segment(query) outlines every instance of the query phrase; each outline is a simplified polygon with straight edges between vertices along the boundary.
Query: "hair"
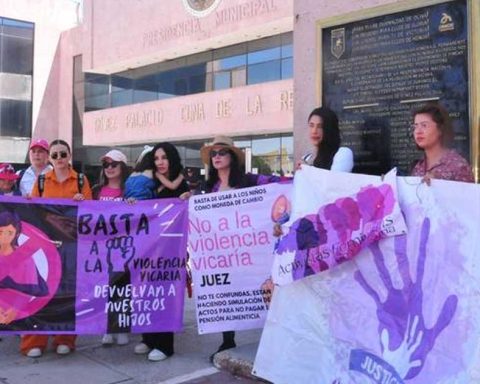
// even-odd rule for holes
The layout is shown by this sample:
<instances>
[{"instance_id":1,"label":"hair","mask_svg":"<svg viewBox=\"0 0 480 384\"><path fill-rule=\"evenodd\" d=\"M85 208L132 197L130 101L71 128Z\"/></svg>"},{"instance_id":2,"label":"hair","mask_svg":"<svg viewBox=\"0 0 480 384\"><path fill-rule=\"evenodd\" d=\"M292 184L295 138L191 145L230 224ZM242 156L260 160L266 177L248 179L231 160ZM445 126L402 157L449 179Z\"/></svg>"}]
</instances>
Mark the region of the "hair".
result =
<instances>
[{"instance_id":1,"label":"hair","mask_svg":"<svg viewBox=\"0 0 480 384\"><path fill-rule=\"evenodd\" d=\"M15 236L11 243L12 248L16 248L18 245L18 239L21 233L22 229L21 221L17 213L13 212L5 211L0 213L0 227L5 227L11 225L15 228L16 232Z\"/></svg>"},{"instance_id":2,"label":"hair","mask_svg":"<svg viewBox=\"0 0 480 384\"><path fill-rule=\"evenodd\" d=\"M62 145L66 147L67 147L68 153L71 154L71 149L68 143L65 141L61 139L55 139L50 143L49 148L50 149L55 145Z\"/></svg>"},{"instance_id":3,"label":"hair","mask_svg":"<svg viewBox=\"0 0 480 384\"><path fill-rule=\"evenodd\" d=\"M239 160L236 154L232 151L226 148L231 157L229 179L228 185L232 188L240 188L244 186L245 180L245 175L243 171ZM218 170L213 167L212 157L209 160L209 170L208 179L206 183L207 190L211 191L219 179L218 174Z\"/></svg>"},{"instance_id":4,"label":"hair","mask_svg":"<svg viewBox=\"0 0 480 384\"><path fill-rule=\"evenodd\" d=\"M168 177L169 180L173 181L179 176L183 169L183 167L180 156L178 151L174 145L168 142L162 142L155 145L149 154L150 154L150 165L149 169L155 170L155 159L154 161L155 154L158 149L163 149L166 155L169 162ZM145 158L148 154L144 156Z\"/></svg>"},{"instance_id":5,"label":"hair","mask_svg":"<svg viewBox=\"0 0 480 384\"><path fill-rule=\"evenodd\" d=\"M340 133L337 115L333 111L326 107L320 107L314 109L310 114L307 121L309 122L312 116L319 116L323 121L323 137L317 148L317 154L314 160L313 165L318 168L326 169L330 169L333 161L333 159L340 146L341 141L340 137Z\"/></svg>"},{"instance_id":6,"label":"hair","mask_svg":"<svg viewBox=\"0 0 480 384\"><path fill-rule=\"evenodd\" d=\"M431 102L426 104L419 108L413 111L412 116L414 120L417 114L425 114L429 115L436 124L441 134L442 147L449 147L453 141L454 137L454 132L451 120L449 116L448 112L445 107L440 104Z\"/></svg>"}]
</instances>

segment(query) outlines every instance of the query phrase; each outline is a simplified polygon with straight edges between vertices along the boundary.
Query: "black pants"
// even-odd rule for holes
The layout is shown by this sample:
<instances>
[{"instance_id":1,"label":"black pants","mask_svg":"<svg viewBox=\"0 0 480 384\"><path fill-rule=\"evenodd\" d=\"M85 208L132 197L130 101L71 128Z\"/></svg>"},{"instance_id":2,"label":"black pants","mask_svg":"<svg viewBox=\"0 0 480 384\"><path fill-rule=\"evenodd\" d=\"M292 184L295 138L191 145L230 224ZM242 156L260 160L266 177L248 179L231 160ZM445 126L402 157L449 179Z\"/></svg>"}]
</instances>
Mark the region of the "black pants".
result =
<instances>
[{"instance_id":1,"label":"black pants","mask_svg":"<svg viewBox=\"0 0 480 384\"><path fill-rule=\"evenodd\" d=\"M119 321L119 316L123 316L125 320L125 318L130 319L131 313L130 308L125 312L108 312L108 318L107 333L130 333L131 330L130 321L124 321L121 325ZM120 288L125 287L131 283L130 271L124 272L111 272L109 275L109 287L115 287ZM118 290L115 290L113 296L109 298L109 301L113 303L121 303L126 300L130 303L130 300L123 297L118 297Z\"/></svg>"},{"instance_id":2,"label":"black pants","mask_svg":"<svg viewBox=\"0 0 480 384\"><path fill-rule=\"evenodd\" d=\"M174 351L174 332L161 332L159 333L146 333L142 334L142 342L152 349L157 349L161 351L166 355L169 356L173 355Z\"/></svg>"}]
</instances>

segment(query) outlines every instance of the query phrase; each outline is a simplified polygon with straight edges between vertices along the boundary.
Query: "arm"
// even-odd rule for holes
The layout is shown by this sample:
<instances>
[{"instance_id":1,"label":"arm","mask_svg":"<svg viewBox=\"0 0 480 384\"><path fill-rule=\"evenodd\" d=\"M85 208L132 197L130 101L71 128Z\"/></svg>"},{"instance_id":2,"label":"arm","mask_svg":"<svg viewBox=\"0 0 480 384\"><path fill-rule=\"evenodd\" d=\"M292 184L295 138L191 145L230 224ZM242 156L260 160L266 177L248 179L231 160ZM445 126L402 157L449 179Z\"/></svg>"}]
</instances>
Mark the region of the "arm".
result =
<instances>
[{"instance_id":1,"label":"arm","mask_svg":"<svg viewBox=\"0 0 480 384\"><path fill-rule=\"evenodd\" d=\"M90 200L94 199L93 198L92 190L87 177L85 175L84 177L84 184L82 189L82 193L84 197L84 199Z\"/></svg>"},{"instance_id":2,"label":"arm","mask_svg":"<svg viewBox=\"0 0 480 384\"><path fill-rule=\"evenodd\" d=\"M182 182L184 180L184 176L181 174L173 181L171 181L166 177L157 172L156 171L156 176L159 180L163 186L171 190L176 190Z\"/></svg>"},{"instance_id":3,"label":"arm","mask_svg":"<svg viewBox=\"0 0 480 384\"><path fill-rule=\"evenodd\" d=\"M334 171L345 172L351 172L353 168L354 163L353 158L353 152L349 148L345 147L340 147L333 159L332 165L330 170Z\"/></svg>"},{"instance_id":4,"label":"arm","mask_svg":"<svg viewBox=\"0 0 480 384\"><path fill-rule=\"evenodd\" d=\"M18 283L13 280L10 276L5 277L4 279L0 281L0 288L10 289L18 291L32 296L41 297L47 296L49 293L47 283L36 269L37 277L37 284L28 284Z\"/></svg>"}]
</instances>

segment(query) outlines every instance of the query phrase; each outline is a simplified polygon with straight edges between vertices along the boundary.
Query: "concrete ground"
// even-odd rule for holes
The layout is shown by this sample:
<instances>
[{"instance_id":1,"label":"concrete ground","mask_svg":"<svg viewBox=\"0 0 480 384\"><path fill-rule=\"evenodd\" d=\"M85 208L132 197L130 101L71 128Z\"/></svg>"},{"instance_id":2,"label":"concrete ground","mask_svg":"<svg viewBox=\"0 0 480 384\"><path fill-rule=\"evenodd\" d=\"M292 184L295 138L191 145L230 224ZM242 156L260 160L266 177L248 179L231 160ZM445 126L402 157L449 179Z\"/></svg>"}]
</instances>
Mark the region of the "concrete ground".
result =
<instances>
[{"instance_id":1,"label":"concrete ground","mask_svg":"<svg viewBox=\"0 0 480 384\"><path fill-rule=\"evenodd\" d=\"M182 333L177 334L175 340L175 354L170 358L161 362L149 362L145 356L133 355L133 347L140 339L140 335L131 335L130 345L122 346L103 347L100 342L101 336L80 336L77 340L77 351L67 356L59 356L49 349L41 358L33 359L22 356L18 350L19 336L3 336L0 345L0 384L55 384L59 383L76 384L152 384L163 383L167 384L192 383L250 383L256 381L254 377L238 379L237 375L244 376L249 374L262 330L256 330L237 332L236 339L238 348L217 354L214 362L220 370L210 363L209 356L218 348L222 338L221 334L197 335L193 299L187 299L185 307L184 329Z\"/></svg>"}]
</instances>

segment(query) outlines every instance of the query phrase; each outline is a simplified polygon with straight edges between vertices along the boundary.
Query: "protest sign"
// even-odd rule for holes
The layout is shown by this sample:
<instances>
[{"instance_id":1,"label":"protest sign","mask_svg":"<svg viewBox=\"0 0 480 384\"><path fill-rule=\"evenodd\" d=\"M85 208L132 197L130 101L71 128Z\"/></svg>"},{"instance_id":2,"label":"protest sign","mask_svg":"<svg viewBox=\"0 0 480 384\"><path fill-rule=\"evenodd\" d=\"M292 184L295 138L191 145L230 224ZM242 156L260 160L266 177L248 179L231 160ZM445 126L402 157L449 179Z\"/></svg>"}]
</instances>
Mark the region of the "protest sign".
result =
<instances>
[{"instance_id":1,"label":"protest sign","mask_svg":"<svg viewBox=\"0 0 480 384\"><path fill-rule=\"evenodd\" d=\"M276 289L255 362L254 374L276 383L323 383L348 384L353 383L422 384L426 383L447 384L480 382L479 358L480 312L480 271L477 266L480 255L479 225L480 209L480 186L471 184L434 180L430 187L416 178L398 178L400 204L407 223L408 235L391 237L372 244L353 259L327 271Z\"/></svg>"},{"instance_id":2,"label":"protest sign","mask_svg":"<svg viewBox=\"0 0 480 384\"><path fill-rule=\"evenodd\" d=\"M248 329L262 327L265 320L272 284L270 276L272 263L272 254L276 239L272 234L274 224L288 217L290 209L289 197L292 184L269 184L255 187L196 196L190 199L189 249L191 260L199 333L206 333L222 331Z\"/></svg>"},{"instance_id":3,"label":"protest sign","mask_svg":"<svg viewBox=\"0 0 480 384\"><path fill-rule=\"evenodd\" d=\"M289 222L285 225L284 234L275 250L275 259L272 273L273 281L277 284L283 285L313 274L319 273L351 259L367 246L375 243L384 238L406 233L406 226L398 202L395 169L388 173L383 179L375 176L356 175L328 171L305 166L295 175L293 197L293 211Z\"/></svg>"},{"instance_id":4,"label":"protest sign","mask_svg":"<svg viewBox=\"0 0 480 384\"><path fill-rule=\"evenodd\" d=\"M135 203L84 201L78 204L64 199L41 199L1 198L0 203L0 232L14 227L16 239L0 238L3 243L12 245L0 257L0 331L39 333L86 333L176 331L182 328L184 295L186 276L186 234L188 219L188 203L175 199L149 200Z\"/></svg>"}]
</instances>

